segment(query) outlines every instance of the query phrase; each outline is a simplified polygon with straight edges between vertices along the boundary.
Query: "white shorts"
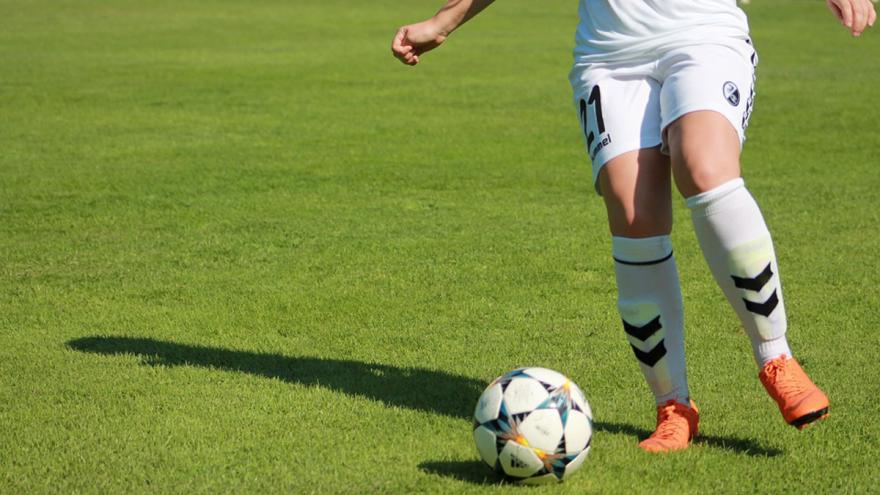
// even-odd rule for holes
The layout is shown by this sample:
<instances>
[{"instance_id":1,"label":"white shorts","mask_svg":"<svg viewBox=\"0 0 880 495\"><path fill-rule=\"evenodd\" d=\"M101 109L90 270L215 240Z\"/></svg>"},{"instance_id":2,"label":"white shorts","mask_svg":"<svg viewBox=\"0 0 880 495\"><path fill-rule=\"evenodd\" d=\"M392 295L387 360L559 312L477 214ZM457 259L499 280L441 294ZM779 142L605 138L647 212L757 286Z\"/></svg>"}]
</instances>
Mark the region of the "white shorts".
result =
<instances>
[{"instance_id":1,"label":"white shorts","mask_svg":"<svg viewBox=\"0 0 880 495\"><path fill-rule=\"evenodd\" d=\"M594 185L599 193L597 180L601 168L611 159L625 152L662 145L663 152L667 152L663 131L669 124L687 113L703 110L715 111L724 115L736 130L742 144L753 106L755 69L758 58L749 40L732 39L729 44L698 45L669 50L658 59L647 62L600 63L576 64L570 74L574 97L592 167Z\"/></svg>"}]
</instances>

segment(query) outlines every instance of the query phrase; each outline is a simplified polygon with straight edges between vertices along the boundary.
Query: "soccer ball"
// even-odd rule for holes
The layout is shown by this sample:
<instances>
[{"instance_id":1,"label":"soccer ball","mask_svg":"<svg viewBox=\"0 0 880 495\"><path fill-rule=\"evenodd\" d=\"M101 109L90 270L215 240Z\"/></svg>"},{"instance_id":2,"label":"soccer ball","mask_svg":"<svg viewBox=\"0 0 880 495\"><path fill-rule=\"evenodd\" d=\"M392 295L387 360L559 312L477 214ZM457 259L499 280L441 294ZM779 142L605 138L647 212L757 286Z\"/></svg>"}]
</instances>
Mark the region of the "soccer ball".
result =
<instances>
[{"instance_id":1,"label":"soccer ball","mask_svg":"<svg viewBox=\"0 0 880 495\"><path fill-rule=\"evenodd\" d=\"M558 481L568 478L581 466L590 449L592 433L592 412L580 388L565 376L549 369L533 367L516 369L494 380L483 392L475 409L473 435L481 458L494 470L508 478L531 484Z\"/></svg>"}]
</instances>

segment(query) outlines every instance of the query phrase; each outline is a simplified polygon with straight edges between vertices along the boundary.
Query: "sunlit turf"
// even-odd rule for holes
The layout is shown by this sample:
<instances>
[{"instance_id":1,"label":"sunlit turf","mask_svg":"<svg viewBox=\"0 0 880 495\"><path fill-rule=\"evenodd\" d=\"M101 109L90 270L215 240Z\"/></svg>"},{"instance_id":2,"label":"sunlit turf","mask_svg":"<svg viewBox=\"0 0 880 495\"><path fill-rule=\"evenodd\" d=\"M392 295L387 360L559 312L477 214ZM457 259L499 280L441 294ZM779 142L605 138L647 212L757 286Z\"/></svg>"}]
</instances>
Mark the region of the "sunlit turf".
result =
<instances>
[{"instance_id":1,"label":"sunlit turf","mask_svg":"<svg viewBox=\"0 0 880 495\"><path fill-rule=\"evenodd\" d=\"M852 41L817 1L757 0L747 8L760 57L758 96L743 160L745 178L768 218L780 259L794 351L832 400L832 418L801 433L785 425L760 386L745 338L703 263L682 204L676 204L675 246L685 292L690 382L702 412L701 437L688 452L650 457L635 446L653 425L652 403L618 321L609 241L601 201L593 193L566 77L576 19L574 2L499 1L413 70L393 61L388 46L395 26L433 13L439 1L4 1L0 3L0 493L215 493L219 492L354 493L633 493L862 493L876 490L876 457L880 453L878 347L880 193L878 121L879 32ZM470 435L469 415L483 384L521 364L562 370L584 388L596 414L595 446L579 476L559 486L523 489L502 485L480 465Z\"/></svg>"}]
</instances>

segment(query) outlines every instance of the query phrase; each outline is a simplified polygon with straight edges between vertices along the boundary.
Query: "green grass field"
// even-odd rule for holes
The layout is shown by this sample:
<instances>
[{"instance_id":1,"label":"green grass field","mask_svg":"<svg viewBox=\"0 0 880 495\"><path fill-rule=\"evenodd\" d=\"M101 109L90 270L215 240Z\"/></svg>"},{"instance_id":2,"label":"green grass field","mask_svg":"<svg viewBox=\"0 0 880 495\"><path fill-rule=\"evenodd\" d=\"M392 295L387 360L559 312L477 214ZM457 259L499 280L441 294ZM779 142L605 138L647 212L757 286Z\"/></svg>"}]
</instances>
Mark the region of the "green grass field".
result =
<instances>
[{"instance_id":1,"label":"green grass field","mask_svg":"<svg viewBox=\"0 0 880 495\"><path fill-rule=\"evenodd\" d=\"M691 386L702 411L701 436L688 451L665 456L644 455L635 444L653 427L653 403L618 321L610 246L601 200L594 194L566 78L576 19L575 2L500 1L412 70L390 57L390 38L397 26L432 14L440 0L321 1L135 0L0 1L0 493L742 493L877 493L880 449L878 348L880 205L878 154L880 31L853 41L818 1L759 0L747 8L761 59L756 107L743 160L745 177L767 216L782 266L793 350L832 400L832 418L801 433L786 425L758 382L748 343L701 258L684 205L676 201L676 250L684 287ZM470 414L482 387L495 376L520 365L546 366L566 373L584 388L597 416L593 451L577 477L556 487L526 488L501 484L480 465L471 437Z\"/></svg>"}]
</instances>

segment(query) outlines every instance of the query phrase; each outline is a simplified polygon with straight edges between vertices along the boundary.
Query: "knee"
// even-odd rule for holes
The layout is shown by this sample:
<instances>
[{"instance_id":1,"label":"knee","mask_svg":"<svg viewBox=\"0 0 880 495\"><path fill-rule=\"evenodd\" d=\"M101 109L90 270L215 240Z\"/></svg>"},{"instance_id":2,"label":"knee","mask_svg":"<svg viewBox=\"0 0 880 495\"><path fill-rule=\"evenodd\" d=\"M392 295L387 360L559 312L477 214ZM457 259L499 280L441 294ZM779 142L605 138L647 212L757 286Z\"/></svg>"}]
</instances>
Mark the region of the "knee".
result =
<instances>
[{"instance_id":1,"label":"knee","mask_svg":"<svg viewBox=\"0 0 880 495\"><path fill-rule=\"evenodd\" d=\"M686 198L711 190L716 187L740 176L738 163L725 166L718 163L718 157L696 157L686 163L680 173L685 177L676 176L676 183L682 196Z\"/></svg>"},{"instance_id":2,"label":"knee","mask_svg":"<svg viewBox=\"0 0 880 495\"><path fill-rule=\"evenodd\" d=\"M669 234L672 225L671 182L668 157L660 152L659 148L649 148L626 154L612 160L600 171L599 180L604 201L606 206L611 233L616 236L636 238Z\"/></svg>"},{"instance_id":3,"label":"knee","mask_svg":"<svg viewBox=\"0 0 880 495\"><path fill-rule=\"evenodd\" d=\"M611 229L612 235L631 238L642 238L669 234L671 230L671 213L665 208L647 202L643 203L636 202L624 211L619 217L616 222L612 222Z\"/></svg>"},{"instance_id":4,"label":"knee","mask_svg":"<svg viewBox=\"0 0 880 495\"><path fill-rule=\"evenodd\" d=\"M701 115L702 119L682 118L670 124L666 130L666 135L671 157L673 176L677 187L683 196L690 197L709 190L740 176L739 156L740 152L740 142L735 132L726 121L714 122L721 117L710 115ZM697 124L702 120L705 126L695 125L694 119Z\"/></svg>"}]
</instances>

